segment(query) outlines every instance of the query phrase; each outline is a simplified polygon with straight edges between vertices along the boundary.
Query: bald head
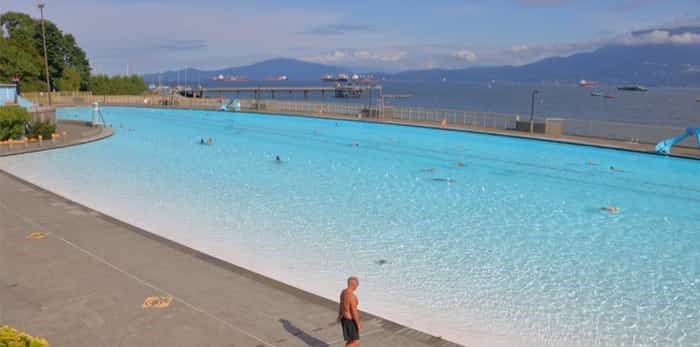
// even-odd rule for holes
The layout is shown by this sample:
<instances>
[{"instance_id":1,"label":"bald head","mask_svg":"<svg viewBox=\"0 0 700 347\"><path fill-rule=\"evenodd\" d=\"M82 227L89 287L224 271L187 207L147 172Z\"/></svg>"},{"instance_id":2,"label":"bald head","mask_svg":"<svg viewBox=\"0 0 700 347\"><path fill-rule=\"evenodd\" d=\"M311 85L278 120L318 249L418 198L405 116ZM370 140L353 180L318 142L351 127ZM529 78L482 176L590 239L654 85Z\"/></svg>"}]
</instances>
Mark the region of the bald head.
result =
<instances>
[{"instance_id":1,"label":"bald head","mask_svg":"<svg viewBox=\"0 0 700 347\"><path fill-rule=\"evenodd\" d=\"M350 276L347 280L348 286L350 288L356 289L359 285L359 279L355 276Z\"/></svg>"}]
</instances>

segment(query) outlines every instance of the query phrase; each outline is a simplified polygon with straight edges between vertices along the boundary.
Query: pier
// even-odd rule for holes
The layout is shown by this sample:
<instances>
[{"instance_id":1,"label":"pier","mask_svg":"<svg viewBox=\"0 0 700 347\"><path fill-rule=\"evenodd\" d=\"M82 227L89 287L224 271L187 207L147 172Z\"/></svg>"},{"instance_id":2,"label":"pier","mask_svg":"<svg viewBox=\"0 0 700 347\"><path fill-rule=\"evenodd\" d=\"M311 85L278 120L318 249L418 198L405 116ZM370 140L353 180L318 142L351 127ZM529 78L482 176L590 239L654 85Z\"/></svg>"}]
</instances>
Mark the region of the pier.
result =
<instances>
[{"instance_id":1,"label":"pier","mask_svg":"<svg viewBox=\"0 0 700 347\"><path fill-rule=\"evenodd\" d=\"M372 96L372 92L376 91L375 97L382 97L382 86L358 85L337 85L335 86L261 86L221 87L214 87L200 88L198 94L202 97L210 96L213 94L223 95L223 93L235 93L238 98L242 92L251 94L257 99L261 98L268 94L272 98L283 93L290 95L297 93L303 93L304 98L308 98L313 93L317 93L323 96L329 95L340 97L358 97L368 91L370 99Z\"/></svg>"}]
</instances>

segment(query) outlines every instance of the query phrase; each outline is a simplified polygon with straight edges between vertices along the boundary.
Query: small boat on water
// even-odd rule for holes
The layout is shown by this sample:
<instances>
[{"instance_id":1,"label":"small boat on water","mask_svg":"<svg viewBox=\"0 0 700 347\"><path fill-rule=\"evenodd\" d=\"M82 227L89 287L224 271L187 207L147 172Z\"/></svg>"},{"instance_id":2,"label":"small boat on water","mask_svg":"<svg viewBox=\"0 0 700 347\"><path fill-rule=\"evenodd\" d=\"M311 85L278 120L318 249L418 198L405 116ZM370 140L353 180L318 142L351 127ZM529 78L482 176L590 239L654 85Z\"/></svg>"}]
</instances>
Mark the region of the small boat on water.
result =
<instances>
[{"instance_id":1,"label":"small boat on water","mask_svg":"<svg viewBox=\"0 0 700 347\"><path fill-rule=\"evenodd\" d=\"M281 75L281 76L272 77L268 77L263 80L267 81L287 81L288 79L289 78L285 75Z\"/></svg>"},{"instance_id":2,"label":"small boat on water","mask_svg":"<svg viewBox=\"0 0 700 347\"><path fill-rule=\"evenodd\" d=\"M601 97L607 99L614 99L617 97L610 95L605 95L599 92L593 92L592 91L591 96L597 97Z\"/></svg>"},{"instance_id":3,"label":"small boat on water","mask_svg":"<svg viewBox=\"0 0 700 347\"><path fill-rule=\"evenodd\" d=\"M578 85L581 87L587 88L589 87L593 87L597 86L597 82L593 81L582 80L578 82Z\"/></svg>"},{"instance_id":4,"label":"small boat on water","mask_svg":"<svg viewBox=\"0 0 700 347\"><path fill-rule=\"evenodd\" d=\"M628 91L643 92L647 92L648 90L649 89L640 85L626 85L624 86L618 87L617 89L621 91Z\"/></svg>"}]
</instances>

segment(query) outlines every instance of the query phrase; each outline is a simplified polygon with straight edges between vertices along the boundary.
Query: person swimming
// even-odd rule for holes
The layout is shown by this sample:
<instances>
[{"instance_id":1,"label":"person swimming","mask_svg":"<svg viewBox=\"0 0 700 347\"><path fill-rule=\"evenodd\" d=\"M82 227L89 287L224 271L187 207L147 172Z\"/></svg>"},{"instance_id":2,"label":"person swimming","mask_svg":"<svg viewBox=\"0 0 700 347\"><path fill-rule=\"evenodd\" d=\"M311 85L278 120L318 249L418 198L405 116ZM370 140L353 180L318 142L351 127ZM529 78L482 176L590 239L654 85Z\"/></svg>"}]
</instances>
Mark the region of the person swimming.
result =
<instances>
[{"instance_id":1,"label":"person swimming","mask_svg":"<svg viewBox=\"0 0 700 347\"><path fill-rule=\"evenodd\" d=\"M465 165L466 164L462 162L458 162L457 161L456 166L460 167L464 167Z\"/></svg>"},{"instance_id":2,"label":"person swimming","mask_svg":"<svg viewBox=\"0 0 700 347\"><path fill-rule=\"evenodd\" d=\"M601 207L600 210L603 211L612 213L616 213L620 211L620 208L618 207L612 206L609 206L605 207Z\"/></svg>"},{"instance_id":3,"label":"person swimming","mask_svg":"<svg viewBox=\"0 0 700 347\"><path fill-rule=\"evenodd\" d=\"M202 137L200 140L200 144L203 145L205 145L206 144L204 139Z\"/></svg>"},{"instance_id":4,"label":"person swimming","mask_svg":"<svg viewBox=\"0 0 700 347\"><path fill-rule=\"evenodd\" d=\"M611 166L609 167L610 171L619 172L624 172L624 171L613 166Z\"/></svg>"},{"instance_id":5,"label":"person swimming","mask_svg":"<svg viewBox=\"0 0 700 347\"><path fill-rule=\"evenodd\" d=\"M451 178L433 178L430 180L437 182L453 183L457 183L455 182L457 181Z\"/></svg>"},{"instance_id":6,"label":"person swimming","mask_svg":"<svg viewBox=\"0 0 700 347\"><path fill-rule=\"evenodd\" d=\"M279 164L283 163L282 162L282 161L279 155L276 155L275 158L275 162Z\"/></svg>"},{"instance_id":7,"label":"person swimming","mask_svg":"<svg viewBox=\"0 0 700 347\"><path fill-rule=\"evenodd\" d=\"M213 143L213 142L212 138L208 138L207 143L207 145L212 145Z\"/></svg>"}]
</instances>

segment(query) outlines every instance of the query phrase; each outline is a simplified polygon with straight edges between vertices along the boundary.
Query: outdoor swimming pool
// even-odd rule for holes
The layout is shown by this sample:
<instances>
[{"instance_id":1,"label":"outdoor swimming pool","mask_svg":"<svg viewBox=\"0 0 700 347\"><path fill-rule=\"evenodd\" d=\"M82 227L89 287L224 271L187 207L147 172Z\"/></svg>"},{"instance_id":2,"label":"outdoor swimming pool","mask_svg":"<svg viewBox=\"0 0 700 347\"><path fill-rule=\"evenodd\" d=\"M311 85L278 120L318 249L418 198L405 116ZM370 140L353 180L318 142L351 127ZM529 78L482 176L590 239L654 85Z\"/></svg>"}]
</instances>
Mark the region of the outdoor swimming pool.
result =
<instances>
[{"instance_id":1,"label":"outdoor swimming pool","mask_svg":"<svg viewBox=\"0 0 700 347\"><path fill-rule=\"evenodd\" d=\"M489 341L488 346L700 346L700 187L700 162L620 151L441 130L295 117L174 110L104 107L104 117L117 129L114 137L91 144L0 159L0 168L100 211L247 268L335 300L348 274L360 276L360 308L458 342ZM59 118L90 119L90 108L59 109ZM601 212L603 206L618 206L619 213ZM199 145L200 138L213 138L212 146Z\"/></svg>"}]
</instances>

